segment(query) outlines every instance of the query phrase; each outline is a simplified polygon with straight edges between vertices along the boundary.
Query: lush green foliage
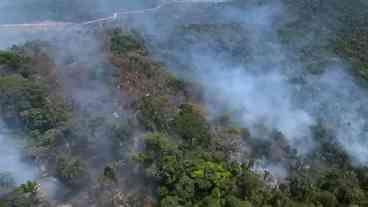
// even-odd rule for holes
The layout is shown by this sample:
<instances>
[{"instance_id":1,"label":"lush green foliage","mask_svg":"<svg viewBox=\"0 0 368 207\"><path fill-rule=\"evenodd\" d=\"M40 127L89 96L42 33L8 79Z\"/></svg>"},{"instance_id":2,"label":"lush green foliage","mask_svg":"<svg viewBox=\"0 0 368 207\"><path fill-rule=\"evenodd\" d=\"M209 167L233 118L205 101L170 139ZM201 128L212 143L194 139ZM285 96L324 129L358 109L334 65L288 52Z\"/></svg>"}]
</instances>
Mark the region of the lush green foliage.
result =
<instances>
[{"instance_id":1,"label":"lush green foliage","mask_svg":"<svg viewBox=\"0 0 368 207\"><path fill-rule=\"evenodd\" d=\"M313 166L303 168L291 165L290 174L283 183L276 187L267 181L267 173L263 175L256 173L252 170L253 165L251 161L242 164L226 159L225 154L230 153L226 141L220 143L216 137L220 134L212 134L211 125L204 117L203 112L194 104L182 104L176 112L159 111L165 104L158 102L155 104L144 105L147 110L145 120L149 120L155 126L155 124L165 123L165 127L154 127L148 128L155 131L162 131L146 135L144 142L145 146L144 151L136 157L149 180L154 181L158 185L157 192L159 199L159 206L189 206L202 207L206 206L233 207L263 207L267 206L284 207L297 207L304 206L317 207L363 206L367 204L367 194L365 182L358 182L358 176L367 181L367 175L351 166L351 162L339 145L335 143L334 135L325 128L321 122L313 128L313 136L318 146L316 150L308 156ZM301 161L295 153L287 144L283 144L285 138L280 132L274 132L271 141L248 140L248 144L252 146L255 154L271 158L273 142L279 145L287 157L297 163ZM225 127L226 135L222 139L230 139L232 133L238 134L245 139L249 139L249 134L240 129ZM164 118L149 119L151 117L160 117ZM320 163L314 166L313 161ZM151 101L155 98L146 98ZM222 127L228 125L222 123Z\"/></svg>"},{"instance_id":2,"label":"lush green foliage","mask_svg":"<svg viewBox=\"0 0 368 207\"><path fill-rule=\"evenodd\" d=\"M17 68L21 66L22 64L26 63L28 59L21 57L15 53L14 52L6 51L0 51L0 65L5 65L13 68Z\"/></svg>"},{"instance_id":3,"label":"lush green foliage","mask_svg":"<svg viewBox=\"0 0 368 207\"><path fill-rule=\"evenodd\" d=\"M179 113L174 117L173 127L178 135L187 140L193 145L200 144L208 144L209 134L209 128L208 124L205 119L201 113L200 109L194 105L189 104L185 104L180 107Z\"/></svg>"},{"instance_id":4,"label":"lush green foliage","mask_svg":"<svg viewBox=\"0 0 368 207\"><path fill-rule=\"evenodd\" d=\"M351 63L353 64L353 67L356 73L365 79L368 79L368 53L366 48L368 48L368 31L367 27L368 23L367 21L365 24L359 27L355 27L348 33L344 33L338 40L336 44L336 49L337 53L344 57ZM367 16L366 18L368 18L368 14Z\"/></svg>"},{"instance_id":5,"label":"lush green foliage","mask_svg":"<svg viewBox=\"0 0 368 207\"><path fill-rule=\"evenodd\" d=\"M21 192L26 193L36 193L38 190L38 184L36 182L28 181L26 183L21 185L19 189Z\"/></svg>"},{"instance_id":6,"label":"lush green foliage","mask_svg":"<svg viewBox=\"0 0 368 207\"><path fill-rule=\"evenodd\" d=\"M30 207L41 204L41 202L37 197L37 193L39 189L38 187L39 187L37 183L35 182L29 181L24 184L23 184L14 191L10 193L10 194L6 196L6 199L0 200L0 206L3 207Z\"/></svg>"},{"instance_id":7,"label":"lush green foliage","mask_svg":"<svg viewBox=\"0 0 368 207\"><path fill-rule=\"evenodd\" d=\"M170 206L174 205L179 206L217 206L242 207L256 205L254 206L261 206L272 202L272 190L265 185L261 180L259 176L251 172L248 165L242 165L224 160L216 160L211 157L211 152L201 149L197 150L188 148L183 148L182 145L175 144L171 138L164 134L148 134L145 140L145 152L138 157L145 169L146 175L157 180L159 184L160 206Z\"/></svg>"},{"instance_id":8,"label":"lush green foliage","mask_svg":"<svg viewBox=\"0 0 368 207\"><path fill-rule=\"evenodd\" d=\"M143 97L140 103L139 104L139 108L141 112L142 118L141 116L141 121L146 128L152 130L167 130L169 126L169 118L170 120L169 114L165 111L165 107L169 106L168 105L168 101L167 97L161 96L157 97Z\"/></svg>"},{"instance_id":9,"label":"lush green foliage","mask_svg":"<svg viewBox=\"0 0 368 207\"><path fill-rule=\"evenodd\" d=\"M129 51L132 51L141 49L142 47L138 40L137 39L137 35L135 35L127 33L120 32L119 30L116 30L112 32L111 43L110 50L116 54L123 54Z\"/></svg>"},{"instance_id":10,"label":"lush green foliage","mask_svg":"<svg viewBox=\"0 0 368 207\"><path fill-rule=\"evenodd\" d=\"M86 178L86 167L82 160L79 159L75 157L62 155L57 159L56 166L56 170L57 176L67 184L77 186L83 184Z\"/></svg>"},{"instance_id":11,"label":"lush green foliage","mask_svg":"<svg viewBox=\"0 0 368 207\"><path fill-rule=\"evenodd\" d=\"M63 122L67 121L68 114L64 107L56 104L53 104L48 97L48 89L40 82L36 82L14 75L0 77L0 109L6 122L11 126L20 126L33 137L36 144L47 146L53 146L62 132L60 130Z\"/></svg>"}]
</instances>

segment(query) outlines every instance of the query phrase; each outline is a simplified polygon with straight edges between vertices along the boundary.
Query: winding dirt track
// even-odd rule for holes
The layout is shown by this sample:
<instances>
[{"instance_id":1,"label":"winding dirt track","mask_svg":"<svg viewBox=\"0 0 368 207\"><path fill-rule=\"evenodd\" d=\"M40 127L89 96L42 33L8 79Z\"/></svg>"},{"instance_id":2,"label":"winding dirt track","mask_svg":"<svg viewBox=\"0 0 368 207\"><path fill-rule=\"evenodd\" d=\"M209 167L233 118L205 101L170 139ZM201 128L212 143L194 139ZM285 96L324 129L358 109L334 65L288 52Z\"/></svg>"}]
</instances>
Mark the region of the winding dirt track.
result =
<instances>
[{"instance_id":1,"label":"winding dirt track","mask_svg":"<svg viewBox=\"0 0 368 207\"><path fill-rule=\"evenodd\" d=\"M138 10L126 11L116 12L109 16L95 19L83 22L60 22L48 21L33 23L9 24L0 24L0 30L19 30L24 29L35 30L46 29L44 30L53 29L63 29L71 27L91 25L106 22L113 21L123 16L132 15L151 13L169 5L177 4L194 3L221 3L230 0L173 0L162 3L157 6L150 8Z\"/></svg>"}]
</instances>

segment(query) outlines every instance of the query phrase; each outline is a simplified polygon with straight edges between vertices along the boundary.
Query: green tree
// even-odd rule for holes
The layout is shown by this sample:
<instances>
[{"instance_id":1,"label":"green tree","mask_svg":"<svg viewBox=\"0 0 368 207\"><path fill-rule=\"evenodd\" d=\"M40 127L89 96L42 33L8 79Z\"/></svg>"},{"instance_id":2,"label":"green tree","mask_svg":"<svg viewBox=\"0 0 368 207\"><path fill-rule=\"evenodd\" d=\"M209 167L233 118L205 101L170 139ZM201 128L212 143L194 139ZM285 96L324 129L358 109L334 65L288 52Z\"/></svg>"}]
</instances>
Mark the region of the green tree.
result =
<instances>
[{"instance_id":1,"label":"green tree","mask_svg":"<svg viewBox=\"0 0 368 207\"><path fill-rule=\"evenodd\" d=\"M179 113L175 116L173 124L174 128L179 135L186 140L192 145L199 144L203 144L205 145L209 143L209 127L205 119L202 115L200 111L193 105L189 104L183 104L180 108Z\"/></svg>"},{"instance_id":2,"label":"green tree","mask_svg":"<svg viewBox=\"0 0 368 207\"><path fill-rule=\"evenodd\" d=\"M160 201L160 206L163 207L181 207L181 205L179 205L179 201L178 197L174 196L168 196L164 198Z\"/></svg>"},{"instance_id":3,"label":"green tree","mask_svg":"<svg viewBox=\"0 0 368 207\"><path fill-rule=\"evenodd\" d=\"M87 172L86 165L79 158L68 155L62 155L57 158L56 167L56 171L57 175L61 180L70 185L75 186L79 186L83 184L86 181L87 177Z\"/></svg>"}]
</instances>

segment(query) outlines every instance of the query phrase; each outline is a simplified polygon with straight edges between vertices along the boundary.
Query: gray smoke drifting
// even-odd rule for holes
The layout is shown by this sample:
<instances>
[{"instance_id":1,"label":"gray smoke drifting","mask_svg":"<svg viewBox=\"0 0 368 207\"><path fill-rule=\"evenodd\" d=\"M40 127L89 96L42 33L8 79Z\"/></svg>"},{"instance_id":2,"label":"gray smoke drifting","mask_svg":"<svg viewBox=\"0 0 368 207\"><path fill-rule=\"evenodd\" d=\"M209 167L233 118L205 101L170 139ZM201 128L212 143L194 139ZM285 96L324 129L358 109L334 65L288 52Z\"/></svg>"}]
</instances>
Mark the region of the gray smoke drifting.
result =
<instances>
[{"instance_id":1,"label":"gray smoke drifting","mask_svg":"<svg viewBox=\"0 0 368 207\"><path fill-rule=\"evenodd\" d=\"M179 47L171 45L170 53L174 53L179 62L187 62L194 69L189 76L203 85L206 98L210 111L210 116L216 116L228 112L237 111L235 119L241 123L243 127L249 128L256 137L261 135L262 131L257 128L259 124L271 130L276 129L283 133L289 141L291 145L298 149L300 153L306 153L312 148L313 144L309 137L309 128L314 124L314 120L308 112L294 104L292 88L288 81L287 71L295 65L288 57L288 52L284 50L276 35L278 25L277 21L284 12L281 2L275 2L264 4L250 4L245 8L238 8L226 5L220 10L209 11L203 19L190 19L184 22L184 14L177 22L171 23L173 27L190 24L206 26L211 24L236 25L243 34L238 34L230 31L221 33L222 40L242 49L244 53L234 54L221 48L213 37L209 36L202 37L194 36L188 37L192 44L187 44L185 50L190 52L183 54L179 39ZM177 37L168 37L176 40L181 38L174 32L169 35L160 33L168 31L174 31L175 29L156 30L156 35L150 26L146 31L153 33L157 38L173 35ZM216 17L211 16L211 12L216 12ZM162 61L167 62L163 57Z\"/></svg>"},{"instance_id":2,"label":"gray smoke drifting","mask_svg":"<svg viewBox=\"0 0 368 207\"><path fill-rule=\"evenodd\" d=\"M215 53L210 53L209 58L203 56L200 50L192 52L195 67L199 69L195 73L205 87L211 104L211 97L216 96L229 108L241 113L236 116L247 128L256 129L253 125L261 123L267 127L277 129L285 135L291 145L301 153L305 153L313 148L313 141L311 140L310 127L314 125L317 119L324 119L334 131L338 142L354 160L358 164L367 164L368 159L367 108L367 96L366 91L356 84L351 76L346 73L348 68L332 56L326 58L335 60L331 64L319 66L324 73L320 75L312 75L305 73L307 67L293 58L293 49L286 50L277 37L278 16L286 14L281 4L274 3L264 6L258 6L239 16L236 11L223 14L242 22L242 26L248 30L247 35L249 39L250 60L241 66L235 66L218 61ZM297 76L305 79L307 83L303 85L291 83L290 79ZM306 95L301 97L300 93Z\"/></svg>"},{"instance_id":3,"label":"gray smoke drifting","mask_svg":"<svg viewBox=\"0 0 368 207\"><path fill-rule=\"evenodd\" d=\"M84 161L88 168L88 175L95 179L101 174L101 170L112 160L111 149L112 144L111 137L111 127L115 124L124 123L126 117L119 103L123 95L117 90L112 78L114 70L105 57L103 49L100 44L104 40L98 40L98 32L92 28L76 26L72 28L50 29L34 29L30 28L12 29L6 29L0 28L0 48L4 49L16 44L22 44L28 41L40 40L54 68L47 68L54 71L60 88L53 92L63 96L72 107L73 111L73 131L80 140L65 138L65 146L62 146L63 154L70 154L78 157L79 151L74 148L85 149L80 158ZM90 10L87 6L93 6L92 1L78 1L72 6L66 1L13 1L11 2L0 3L1 10L15 12L9 15L5 12L0 14L0 19L6 23L26 23L50 21L70 21L77 22L88 20L92 17L96 18L106 14L110 15L108 8L96 7ZM0 168L14 177L17 186L28 180L34 180L38 178L34 167L26 163L20 162L21 154L16 147L16 143L11 142L5 135L1 134L0 143L2 143L0 155L7 154L0 158ZM61 198L68 189L53 177L38 179L42 193L49 199ZM46 165L44 170L48 173L53 171L52 167ZM52 9L59 5L63 5L63 9ZM70 7L78 9L71 12ZM91 183L96 184L94 179ZM54 11L59 13L49 13Z\"/></svg>"},{"instance_id":4,"label":"gray smoke drifting","mask_svg":"<svg viewBox=\"0 0 368 207\"><path fill-rule=\"evenodd\" d=\"M293 105L292 95L289 89L286 78L277 72L258 74L247 72L245 68L221 68L216 71L209 71L204 74L200 73L197 77L200 77L200 81L203 81L205 87L207 88L206 95L210 101L209 104L210 108L213 113L218 113L216 105L216 102L226 106L224 107L230 111L237 111L236 120L241 122L243 127L250 129L251 133L257 136L262 134L262 131L258 131L257 126L262 125L268 129L276 129L283 133L289 141L291 145L295 147L302 153L308 152L312 146L311 140L308 139L309 133L309 129L314 123L314 119L304 110ZM211 69L215 69L221 64L212 65ZM212 59L212 63L217 62ZM256 64L252 67L258 67Z\"/></svg>"},{"instance_id":5,"label":"gray smoke drifting","mask_svg":"<svg viewBox=\"0 0 368 207\"><path fill-rule=\"evenodd\" d=\"M9 174L11 179L13 179L15 185L19 185L24 183L28 181L34 180L39 174L37 167L36 167L23 159L22 150L22 145L23 147L22 141L9 131L4 125L2 121L0 121L0 174Z\"/></svg>"},{"instance_id":6,"label":"gray smoke drifting","mask_svg":"<svg viewBox=\"0 0 368 207\"><path fill-rule=\"evenodd\" d=\"M294 19L294 14L290 13L281 1L266 2L256 1L231 5L210 6L203 8L197 5L189 5L181 7L173 7L162 12L175 12L175 18L169 20L158 14L153 17L139 19L137 28L142 28L147 35L148 39L159 42L151 48L154 54L161 53L160 60L170 66L176 74L181 74L202 84L208 105L212 116L220 115L225 112L235 112L233 118L241 123L243 127L249 128L254 137L267 137L263 127L271 131L275 129L283 133L291 146L297 149L301 155L310 152L315 146L311 132L311 127L317 124L317 120L324 120L335 133L336 141L350 156L356 164L367 164L368 158L368 142L366 110L367 96L365 90L359 86L348 72L349 68L331 53L322 55L316 59L324 63L316 66L321 74L307 73L308 65L299 59L298 52L311 45L322 47L326 44L327 35L333 35L332 31L326 31L320 37L316 31L304 31L301 40L290 47L283 44L279 32L281 28ZM216 31L215 24L228 26L232 29L236 27L235 32ZM177 71L181 63L195 69L191 71ZM190 29L191 25L195 29L186 33L178 33L176 28L185 27ZM314 22L310 28L322 28L321 30L328 30L325 26ZM167 51L157 50L156 45L167 44ZM202 32L196 33L195 26ZM227 43L222 46L221 41Z\"/></svg>"},{"instance_id":7,"label":"gray smoke drifting","mask_svg":"<svg viewBox=\"0 0 368 207\"><path fill-rule=\"evenodd\" d=\"M303 89L305 104L305 108L313 113L315 117L323 119L334 132L338 142L347 152L357 164L361 164L366 165L368 162L368 154L367 111L367 107L368 102L367 95L367 91L356 84L352 77L343 70L343 65L333 65L328 68L325 73L319 77L309 78L305 88L309 88L314 87L311 89Z\"/></svg>"},{"instance_id":8,"label":"gray smoke drifting","mask_svg":"<svg viewBox=\"0 0 368 207\"><path fill-rule=\"evenodd\" d=\"M283 45L278 30L295 18L290 12L281 1L217 2L191 2L193 3L172 5L146 15L129 16L118 19L124 24L143 33L153 54L159 57L160 61L168 65L175 73L200 83L204 87L205 100L210 110L210 118L229 112L235 112L233 118L250 130L254 137L267 138L270 132L275 129L283 133L291 146L297 149L300 154L306 154L315 147L310 129L320 119L324 120L335 133L337 143L341 145L357 164L368 164L367 107L367 94L346 71L349 67L343 64L330 53L319 59L327 59L328 63L317 66L322 73L315 75L306 72L307 65L295 53L310 45L323 44L326 38L307 31L297 46L290 47ZM52 57L59 66L60 79L64 84L66 92L71 94L72 100L83 108L111 115L116 111L111 99L114 95L104 81L104 69L95 66L106 67L105 60L93 34L68 32L58 36L59 51ZM46 1L38 9L43 10L36 12L46 16L33 18L32 21L52 20L57 21L79 21L108 14L117 10L144 8L149 8L158 2L141 1L143 2L124 1L124 5L116 4L122 1L97 1L85 3L81 1L75 2L71 8L67 2L51 4ZM7 1L0 8L15 8L17 16L11 17L19 22L30 18L21 14L33 15L35 10L28 10L24 3L16 3ZM194 70L180 71L178 66L184 64ZM203 33L190 31L191 26L198 26ZM222 25L229 28L230 32L221 30L214 25ZM315 28L324 26L313 22ZM90 65L83 69L77 65ZM75 75L79 71L83 71L81 76ZM303 80L295 83L293 79ZM189 31L179 32L183 28ZM4 23L11 19L4 18ZM0 36L2 40L7 37ZM208 31L202 27L208 27ZM25 38L21 33L20 37Z\"/></svg>"},{"instance_id":9,"label":"gray smoke drifting","mask_svg":"<svg viewBox=\"0 0 368 207\"><path fill-rule=\"evenodd\" d=\"M211 72L199 73L198 77L204 77L204 82L211 95L221 93L226 106L240 107L241 117L246 127L254 128L252 124L260 122L270 128L274 128L283 133L290 142L291 146L295 147L301 152L308 152L313 146L309 131L310 127L315 124L317 119L324 119L334 131L338 142L354 160L358 164L367 164L368 158L368 142L366 110L367 110L367 96L366 91L356 84L353 78L346 72L348 68L332 56L328 57L334 63L319 66L324 73L320 75L312 75L305 73L306 65L292 58L293 49L285 50L279 41L271 36L276 34L277 29L274 22L275 17L271 15L275 10L275 4L270 7L252 10L257 14L253 15L251 11L239 18L251 21L244 26L252 28L250 34L251 38L250 42L253 43L252 61L248 62L242 68L235 68L228 65L222 66L213 57L211 61L200 62L198 68L210 68ZM306 84L297 85L288 81L294 77L300 77L306 80ZM280 9L276 15L284 13L286 10ZM266 73L262 69L266 67ZM261 17L252 19L254 16ZM257 71L252 73L247 71Z\"/></svg>"}]
</instances>

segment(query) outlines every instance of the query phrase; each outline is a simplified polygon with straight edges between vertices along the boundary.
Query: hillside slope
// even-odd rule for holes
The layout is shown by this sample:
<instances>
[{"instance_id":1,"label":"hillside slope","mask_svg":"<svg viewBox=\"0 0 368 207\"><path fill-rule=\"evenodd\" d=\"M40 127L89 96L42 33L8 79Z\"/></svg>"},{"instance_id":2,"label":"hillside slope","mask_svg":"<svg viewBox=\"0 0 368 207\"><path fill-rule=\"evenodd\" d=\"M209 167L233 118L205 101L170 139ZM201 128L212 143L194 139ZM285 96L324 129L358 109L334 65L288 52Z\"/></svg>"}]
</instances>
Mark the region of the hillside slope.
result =
<instances>
[{"instance_id":1,"label":"hillside slope","mask_svg":"<svg viewBox=\"0 0 368 207\"><path fill-rule=\"evenodd\" d=\"M19 45L0 52L0 91L1 137L15 144L16 159L11 160L16 167L26 163L30 170L21 174L9 174L13 170L2 169L1 163L10 161L0 157L0 207L96 206L101 207L154 207L267 207L348 207L368 205L367 109L366 86L368 58L365 53L368 49L367 29L368 11L363 1L296 1L282 0L273 2L255 1L234 1L216 4L199 4L171 5L155 13L134 17L122 18L117 22L55 34L49 37Z\"/></svg>"}]
</instances>

